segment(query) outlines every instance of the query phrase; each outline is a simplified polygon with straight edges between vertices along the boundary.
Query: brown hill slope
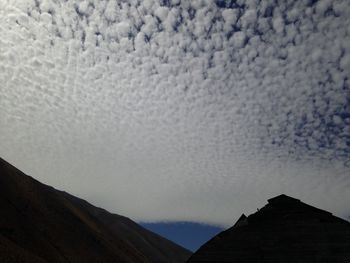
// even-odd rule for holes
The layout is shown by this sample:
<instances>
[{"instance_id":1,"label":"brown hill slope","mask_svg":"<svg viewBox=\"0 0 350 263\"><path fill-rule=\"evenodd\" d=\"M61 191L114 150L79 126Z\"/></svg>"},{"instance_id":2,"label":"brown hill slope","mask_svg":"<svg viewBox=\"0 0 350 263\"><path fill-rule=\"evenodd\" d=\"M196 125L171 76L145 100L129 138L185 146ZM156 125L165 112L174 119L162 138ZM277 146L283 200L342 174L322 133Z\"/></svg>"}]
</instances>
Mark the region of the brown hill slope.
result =
<instances>
[{"instance_id":1,"label":"brown hill slope","mask_svg":"<svg viewBox=\"0 0 350 263\"><path fill-rule=\"evenodd\" d=\"M209 262L254 263L331 263L350 263L350 223L334 216L330 213L316 208L301 202L297 199L292 198L285 195L281 195L268 200L268 204L257 212L247 217L243 214L235 225L227 230L222 232L209 241L190 257L189 263Z\"/></svg>"},{"instance_id":2,"label":"brown hill slope","mask_svg":"<svg viewBox=\"0 0 350 263\"><path fill-rule=\"evenodd\" d=\"M184 262L192 254L185 249L139 226L128 218L110 213L100 208L95 207L83 200L43 184L26 175L0 158L0 262L6 263L19 262L53 263L58 262L160 262Z\"/></svg>"}]
</instances>

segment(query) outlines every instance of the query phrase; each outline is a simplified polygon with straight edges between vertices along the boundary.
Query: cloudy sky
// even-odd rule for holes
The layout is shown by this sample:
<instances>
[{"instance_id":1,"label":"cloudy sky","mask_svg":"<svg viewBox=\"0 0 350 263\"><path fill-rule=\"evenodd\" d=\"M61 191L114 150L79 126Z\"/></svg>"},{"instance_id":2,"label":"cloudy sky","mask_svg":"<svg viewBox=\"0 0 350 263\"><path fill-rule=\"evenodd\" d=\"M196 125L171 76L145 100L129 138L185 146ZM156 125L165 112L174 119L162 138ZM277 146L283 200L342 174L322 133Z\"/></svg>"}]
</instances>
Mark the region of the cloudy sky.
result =
<instances>
[{"instance_id":1,"label":"cloudy sky","mask_svg":"<svg viewBox=\"0 0 350 263\"><path fill-rule=\"evenodd\" d=\"M84 198L97 205L140 221L193 221L227 226L233 224L240 214L254 212L272 196L285 193L344 217L350 215L350 23L350 6L348 0L293 1L187 0L0 0L0 156L40 181Z\"/></svg>"}]
</instances>

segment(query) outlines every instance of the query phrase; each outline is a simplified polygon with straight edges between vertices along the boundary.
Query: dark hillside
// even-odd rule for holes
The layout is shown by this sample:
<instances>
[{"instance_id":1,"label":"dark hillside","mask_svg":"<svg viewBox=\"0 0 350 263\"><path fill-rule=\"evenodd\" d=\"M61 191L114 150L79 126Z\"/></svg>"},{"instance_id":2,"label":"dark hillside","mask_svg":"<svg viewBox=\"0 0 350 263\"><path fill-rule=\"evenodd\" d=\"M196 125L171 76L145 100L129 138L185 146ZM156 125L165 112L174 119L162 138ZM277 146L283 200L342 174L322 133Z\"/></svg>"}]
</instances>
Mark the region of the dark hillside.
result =
<instances>
[{"instance_id":1,"label":"dark hillside","mask_svg":"<svg viewBox=\"0 0 350 263\"><path fill-rule=\"evenodd\" d=\"M209 262L254 263L323 263L350 263L350 223L334 216L330 213L306 204L296 199L283 195L268 200L268 204L257 212L247 217L243 214L234 226L222 232L205 244L195 253L191 257L188 261L190 263Z\"/></svg>"},{"instance_id":2,"label":"dark hillside","mask_svg":"<svg viewBox=\"0 0 350 263\"><path fill-rule=\"evenodd\" d=\"M130 262L184 262L189 257L190 252L175 244L143 228L127 218L112 214L102 209L93 206L83 200L43 184L26 175L0 158L0 262L8 263L17 262Z\"/></svg>"}]
</instances>

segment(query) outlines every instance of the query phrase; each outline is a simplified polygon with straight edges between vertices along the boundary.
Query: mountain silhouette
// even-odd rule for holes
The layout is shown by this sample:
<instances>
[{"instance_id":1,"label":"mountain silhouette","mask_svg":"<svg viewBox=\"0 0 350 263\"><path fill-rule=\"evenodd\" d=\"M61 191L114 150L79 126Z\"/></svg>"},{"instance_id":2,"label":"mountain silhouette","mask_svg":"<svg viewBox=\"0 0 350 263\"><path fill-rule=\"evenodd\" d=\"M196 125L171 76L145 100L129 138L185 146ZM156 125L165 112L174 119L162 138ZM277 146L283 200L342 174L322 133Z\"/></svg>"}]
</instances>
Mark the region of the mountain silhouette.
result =
<instances>
[{"instance_id":1,"label":"mountain silhouette","mask_svg":"<svg viewBox=\"0 0 350 263\"><path fill-rule=\"evenodd\" d=\"M189 258L188 263L211 262L252 263L350 263L350 223L344 220L334 216L329 212L316 208L306 204L297 199L285 195L281 195L268 200L268 204L253 214L247 217L243 214L237 221L234 226L220 233L205 244Z\"/></svg>"},{"instance_id":2,"label":"mountain silhouette","mask_svg":"<svg viewBox=\"0 0 350 263\"><path fill-rule=\"evenodd\" d=\"M35 263L82 262L86 263L129 262L185 262L191 254L191 252L154 233L147 230L126 217L110 213L103 209L96 207L81 199L43 184L21 172L16 168L0 158L0 263Z\"/></svg>"}]
</instances>

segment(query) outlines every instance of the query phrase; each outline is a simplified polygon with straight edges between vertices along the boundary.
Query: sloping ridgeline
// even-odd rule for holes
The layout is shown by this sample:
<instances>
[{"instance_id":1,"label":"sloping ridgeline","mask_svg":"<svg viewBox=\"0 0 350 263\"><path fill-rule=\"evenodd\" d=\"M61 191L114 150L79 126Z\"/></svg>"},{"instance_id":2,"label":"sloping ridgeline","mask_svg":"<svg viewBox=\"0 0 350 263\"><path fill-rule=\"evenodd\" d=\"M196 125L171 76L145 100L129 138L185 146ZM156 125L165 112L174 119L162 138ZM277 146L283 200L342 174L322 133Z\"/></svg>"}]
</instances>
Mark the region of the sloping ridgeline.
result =
<instances>
[{"instance_id":1,"label":"sloping ridgeline","mask_svg":"<svg viewBox=\"0 0 350 263\"><path fill-rule=\"evenodd\" d=\"M350 223L344 220L334 216L330 213L311 206L304 203L297 199L292 198L285 195L281 195L268 200L268 204L257 212L247 217L243 214L233 227L219 234L204 245L195 253L191 257L187 263L211 262L252 263L268 262L277 263L350 263Z\"/></svg>"},{"instance_id":2,"label":"sloping ridgeline","mask_svg":"<svg viewBox=\"0 0 350 263\"><path fill-rule=\"evenodd\" d=\"M191 254L189 251L145 229L126 217L110 213L100 208L95 207L83 200L43 184L26 175L0 158L0 263L25 263L92 262L173 262L185 262Z\"/></svg>"}]
</instances>

